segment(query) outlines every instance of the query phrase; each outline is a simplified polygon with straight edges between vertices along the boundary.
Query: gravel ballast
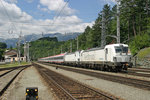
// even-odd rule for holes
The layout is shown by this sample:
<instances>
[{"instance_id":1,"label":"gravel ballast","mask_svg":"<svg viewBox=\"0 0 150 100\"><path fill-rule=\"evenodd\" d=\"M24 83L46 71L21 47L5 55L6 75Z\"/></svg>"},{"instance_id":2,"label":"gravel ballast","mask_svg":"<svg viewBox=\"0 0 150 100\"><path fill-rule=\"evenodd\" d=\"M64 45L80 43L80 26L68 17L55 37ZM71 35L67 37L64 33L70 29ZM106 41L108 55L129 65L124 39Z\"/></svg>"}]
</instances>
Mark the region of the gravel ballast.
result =
<instances>
[{"instance_id":1,"label":"gravel ballast","mask_svg":"<svg viewBox=\"0 0 150 100\"><path fill-rule=\"evenodd\" d=\"M3 70L5 71L0 71L0 75L1 75L7 72L8 71L10 70Z\"/></svg>"},{"instance_id":2,"label":"gravel ballast","mask_svg":"<svg viewBox=\"0 0 150 100\"><path fill-rule=\"evenodd\" d=\"M38 87L38 90L39 100L55 100L55 98L52 93L48 86L47 85L43 80L37 71L34 67L30 67L26 69L22 72L20 74L8 89L0 99L1 100L25 100L26 96L25 95L25 91L26 87Z\"/></svg>"},{"instance_id":3,"label":"gravel ballast","mask_svg":"<svg viewBox=\"0 0 150 100\"><path fill-rule=\"evenodd\" d=\"M39 64L54 71L62 74L69 77L79 81L80 82L81 82L88 85L100 90L101 90L108 93L121 98L127 100L150 100L149 98L150 94L150 91L137 88L130 86L125 85L118 83L113 82L101 79L100 79L93 77L77 73L73 72L66 71L58 68L57 70L55 67L53 67L49 66L41 64Z\"/></svg>"},{"instance_id":4,"label":"gravel ballast","mask_svg":"<svg viewBox=\"0 0 150 100\"><path fill-rule=\"evenodd\" d=\"M5 75L0 78L0 91L4 88L11 79L20 71L20 69L16 69L18 70L15 70Z\"/></svg>"}]
</instances>

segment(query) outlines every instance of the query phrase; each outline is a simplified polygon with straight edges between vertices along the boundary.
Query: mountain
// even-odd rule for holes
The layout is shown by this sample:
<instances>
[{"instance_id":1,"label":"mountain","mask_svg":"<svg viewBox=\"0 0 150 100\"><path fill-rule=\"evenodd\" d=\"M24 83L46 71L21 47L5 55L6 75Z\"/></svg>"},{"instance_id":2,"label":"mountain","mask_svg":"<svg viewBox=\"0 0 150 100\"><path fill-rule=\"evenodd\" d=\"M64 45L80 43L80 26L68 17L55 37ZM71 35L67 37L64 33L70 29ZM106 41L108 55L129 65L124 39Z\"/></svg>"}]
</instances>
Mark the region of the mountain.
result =
<instances>
[{"instance_id":1,"label":"mountain","mask_svg":"<svg viewBox=\"0 0 150 100\"><path fill-rule=\"evenodd\" d=\"M3 42L7 44L7 48L10 48L11 46L14 47L16 46L16 42L19 40L16 38L8 39L4 39L0 38L0 42Z\"/></svg>"},{"instance_id":2,"label":"mountain","mask_svg":"<svg viewBox=\"0 0 150 100\"><path fill-rule=\"evenodd\" d=\"M45 34L41 35L43 34L38 34L26 35L25 37L26 41L33 41L43 37L57 37L58 41L67 41L67 40L76 38L77 36L81 34L82 33L69 33L65 34L57 33L52 34L54 33L48 33L50 34Z\"/></svg>"},{"instance_id":3,"label":"mountain","mask_svg":"<svg viewBox=\"0 0 150 100\"><path fill-rule=\"evenodd\" d=\"M57 37L58 41L67 41L67 40L76 38L77 36L81 34L82 33L69 33L65 34L57 33L52 34L54 33L50 33L46 34L37 34L25 35L22 39L21 43L24 43L24 39L26 41L34 41L40 38L45 37ZM3 42L7 44L7 48L10 48L10 46L15 47L16 45L17 40L18 42L18 38L4 39L0 38L0 42Z\"/></svg>"}]
</instances>

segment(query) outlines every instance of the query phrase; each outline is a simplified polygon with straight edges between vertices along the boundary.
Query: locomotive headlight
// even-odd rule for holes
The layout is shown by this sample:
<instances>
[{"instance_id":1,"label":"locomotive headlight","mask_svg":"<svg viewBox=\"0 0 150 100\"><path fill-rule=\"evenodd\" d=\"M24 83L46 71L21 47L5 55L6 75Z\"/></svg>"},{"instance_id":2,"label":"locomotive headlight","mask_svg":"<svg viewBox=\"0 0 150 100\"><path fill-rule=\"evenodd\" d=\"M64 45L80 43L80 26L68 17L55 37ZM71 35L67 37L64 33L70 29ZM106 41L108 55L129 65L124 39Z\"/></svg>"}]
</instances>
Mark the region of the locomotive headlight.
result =
<instances>
[{"instance_id":1,"label":"locomotive headlight","mask_svg":"<svg viewBox=\"0 0 150 100\"><path fill-rule=\"evenodd\" d=\"M117 62L117 58L115 57L113 57L113 61L116 62Z\"/></svg>"}]
</instances>

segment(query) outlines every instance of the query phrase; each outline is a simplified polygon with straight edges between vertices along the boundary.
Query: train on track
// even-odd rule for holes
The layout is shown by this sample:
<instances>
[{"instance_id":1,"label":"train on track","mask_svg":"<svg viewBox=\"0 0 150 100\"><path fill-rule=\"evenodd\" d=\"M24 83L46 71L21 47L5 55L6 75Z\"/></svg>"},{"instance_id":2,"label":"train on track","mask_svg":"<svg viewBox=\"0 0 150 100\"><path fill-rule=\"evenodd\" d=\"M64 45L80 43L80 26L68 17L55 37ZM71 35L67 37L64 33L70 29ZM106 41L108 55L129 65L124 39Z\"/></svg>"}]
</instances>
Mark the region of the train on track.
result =
<instances>
[{"instance_id":1,"label":"train on track","mask_svg":"<svg viewBox=\"0 0 150 100\"><path fill-rule=\"evenodd\" d=\"M47 62L51 63L67 65L71 66L87 68L92 68L102 70L112 71L116 71L127 70L128 67L132 67L131 58L131 53L129 53L128 46L127 44L109 44L111 45L107 45L103 48L94 48L86 50L82 50L70 53L65 53L57 55L41 58L38 59L38 61L43 62Z\"/></svg>"}]
</instances>

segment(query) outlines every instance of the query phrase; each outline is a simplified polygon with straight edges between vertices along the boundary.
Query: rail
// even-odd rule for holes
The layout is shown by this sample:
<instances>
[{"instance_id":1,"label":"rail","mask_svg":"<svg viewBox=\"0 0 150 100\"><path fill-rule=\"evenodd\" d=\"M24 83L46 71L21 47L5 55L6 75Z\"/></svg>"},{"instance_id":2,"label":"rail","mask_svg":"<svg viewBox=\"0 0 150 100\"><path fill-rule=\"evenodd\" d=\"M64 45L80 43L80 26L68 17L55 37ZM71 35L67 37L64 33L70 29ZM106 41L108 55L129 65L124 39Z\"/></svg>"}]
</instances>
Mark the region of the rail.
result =
<instances>
[{"instance_id":1,"label":"rail","mask_svg":"<svg viewBox=\"0 0 150 100\"><path fill-rule=\"evenodd\" d=\"M89 100L117 100L119 99L111 95L107 95L105 94L101 91L96 90L84 84L80 83L77 81L60 74L43 67L39 65L35 64L34 64L41 75L50 86L54 88L53 89L57 95L58 95L59 99L68 100L76 100L80 99Z\"/></svg>"}]
</instances>

